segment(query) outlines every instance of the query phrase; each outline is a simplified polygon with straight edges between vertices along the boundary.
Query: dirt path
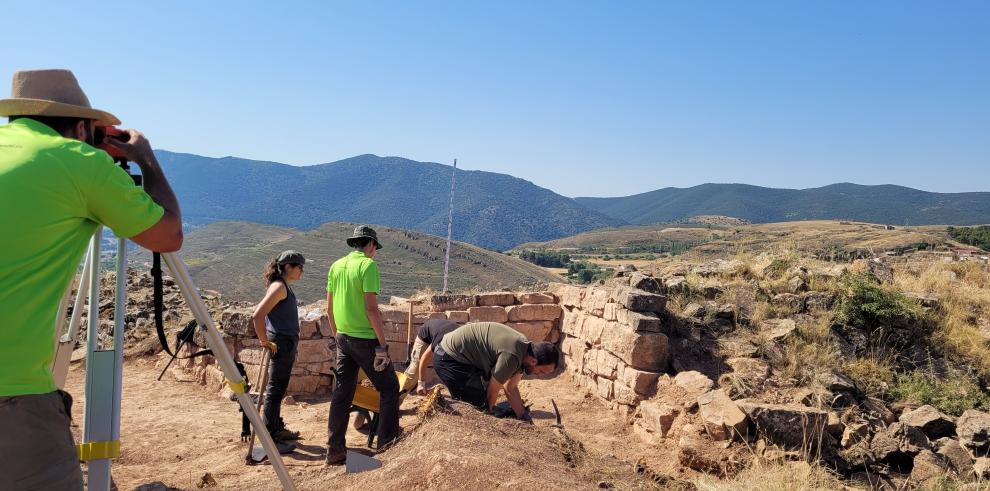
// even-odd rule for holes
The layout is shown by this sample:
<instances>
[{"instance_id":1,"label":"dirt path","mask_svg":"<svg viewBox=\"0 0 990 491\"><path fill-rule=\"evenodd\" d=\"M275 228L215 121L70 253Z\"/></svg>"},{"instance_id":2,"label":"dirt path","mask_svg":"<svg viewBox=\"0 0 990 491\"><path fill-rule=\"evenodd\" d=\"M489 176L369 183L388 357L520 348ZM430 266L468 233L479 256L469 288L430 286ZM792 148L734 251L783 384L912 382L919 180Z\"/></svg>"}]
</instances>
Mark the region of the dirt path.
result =
<instances>
[{"instance_id":1,"label":"dirt path","mask_svg":"<svg viewBox=\"0 0 990 491\"><path fill-rule=\"evenodd\" d=\"M130 490L144 484L159 482L174 488L197 489L204 474L209 473L217 482L215 489L280 489L271 465L245 466L246 443L240 442L240 415L236 404L209 393L198 384L174 380L154 381L157 374L151 359L128 360L124 369L121 433L122 456L113 466L114 479L119 489ZM554 398L560 408L564 424L570 436L597 452L631 462L651 451L617 415L580 391L565 376L552 380L525 381L522 385L523 394L531 403L536 425L551 425L555 421L549 399ZM341 468L326 468L323 464L329 403L325 399L284 406L283 416L289 426L301 432L304 438L295 453L286 457L286 463L301 489L323 489L316 482L332 483L334 477L344 473ZM76 362L70 372L66 388L75 398L73 413L78 424L73 429L76 439L80 440L84 401L84 366ZM420 398L410 396L403 404L401 420L403 427L409 427L415 420L414 408ZM347 437L352 449L363 449L366 436L351 428ZM450 448L442 450L456 454L467 449Z\"/></svg>"}]
</instances>

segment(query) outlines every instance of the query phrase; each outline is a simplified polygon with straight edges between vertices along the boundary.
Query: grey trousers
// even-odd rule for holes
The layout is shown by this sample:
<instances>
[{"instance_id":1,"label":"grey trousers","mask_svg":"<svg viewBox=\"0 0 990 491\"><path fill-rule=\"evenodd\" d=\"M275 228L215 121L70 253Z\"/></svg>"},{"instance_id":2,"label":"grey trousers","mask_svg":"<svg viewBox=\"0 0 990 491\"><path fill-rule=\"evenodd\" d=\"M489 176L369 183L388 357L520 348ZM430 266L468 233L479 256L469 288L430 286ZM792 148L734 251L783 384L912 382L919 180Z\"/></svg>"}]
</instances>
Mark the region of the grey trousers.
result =
<instances>
[{"instance_id":1,"label":"grey trousers","mask_svg":"<svg viewBox=\"0 0 990 491\"><path fill-rule=\"evenodd\" d=\"M71 396L62 390L43 394L15 396L0 396L0 489L16 491L29 490L82 491L83 479L75 445L70 429Z\"/></svg>"}]
</instances>

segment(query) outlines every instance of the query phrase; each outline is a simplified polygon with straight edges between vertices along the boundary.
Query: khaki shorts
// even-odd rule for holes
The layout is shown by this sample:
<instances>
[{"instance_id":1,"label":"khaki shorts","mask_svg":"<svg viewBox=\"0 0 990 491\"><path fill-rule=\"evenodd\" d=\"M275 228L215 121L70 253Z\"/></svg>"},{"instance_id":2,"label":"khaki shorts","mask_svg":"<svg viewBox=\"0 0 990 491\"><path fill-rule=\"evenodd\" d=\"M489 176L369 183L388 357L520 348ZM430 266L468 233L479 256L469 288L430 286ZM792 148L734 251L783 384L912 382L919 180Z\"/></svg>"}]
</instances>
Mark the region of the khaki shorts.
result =
<instances>
[{"instance_id":1,"label":"khaki shorts","mask_svg":"<svg viewBox=\"0 0 990 491\"><path fill-rule=\"evenodd\" d=\"M79 491L83 489L83 480L76 449L70 429L71 396L61 390L45 394L14 396L0 396L0 490L64 490Z\"/></svg>"}]
</instances>

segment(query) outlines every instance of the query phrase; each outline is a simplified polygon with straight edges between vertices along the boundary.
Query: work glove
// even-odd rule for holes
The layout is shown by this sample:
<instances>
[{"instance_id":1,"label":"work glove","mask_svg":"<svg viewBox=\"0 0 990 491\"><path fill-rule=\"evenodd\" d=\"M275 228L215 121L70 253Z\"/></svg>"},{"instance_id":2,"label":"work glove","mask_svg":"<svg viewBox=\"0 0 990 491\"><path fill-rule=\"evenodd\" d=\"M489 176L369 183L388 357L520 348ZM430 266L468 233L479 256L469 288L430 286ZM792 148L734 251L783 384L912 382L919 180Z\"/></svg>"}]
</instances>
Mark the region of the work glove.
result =
<instances>
[{"instance_id":1,"label":"work glove","mask_svg":"<svg viewBox=\"0 0 990 491\"><path fill-rule=\"evenodd\" d=\"M420 380L417 384L415 391L416 395L425 395L426 393L426 385L424 381Z\"/></svg>"},{"instance_id":2,"label":"work glove","mask_svg":"<svg viewBox=\"0 0 990 491\"><path fill-rule=\"evenodd\" d=\"M264 341L266 342L262 342L262 346L268 349L271 353L273 355L277 354L278 348L276 344L270 341Z\"/></svg>"},{"instance_id":3,"label":"work glove","mask_svg":"<svg viewBox=\"0 0 990 491\"><path fill-rule=\"evenodd\" d=\"M391 361L388 354L387 348L383 346L378 346L375 348L374 369L375 371L379 372L383 371L391 365Z\"/></svg>"}]
</instances>

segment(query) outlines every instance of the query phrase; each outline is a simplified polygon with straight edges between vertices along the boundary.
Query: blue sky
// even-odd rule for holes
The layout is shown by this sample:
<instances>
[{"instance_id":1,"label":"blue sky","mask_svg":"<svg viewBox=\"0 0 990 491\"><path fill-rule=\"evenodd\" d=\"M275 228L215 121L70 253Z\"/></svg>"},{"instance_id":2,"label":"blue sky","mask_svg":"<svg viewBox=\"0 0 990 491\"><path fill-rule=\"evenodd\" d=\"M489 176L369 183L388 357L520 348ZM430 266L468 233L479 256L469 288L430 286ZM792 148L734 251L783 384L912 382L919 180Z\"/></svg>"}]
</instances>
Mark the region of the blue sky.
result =
<instances>
[{"instance_id":1,"label":"blue sky","mask_svg":"<svg viewBox=\"0 0 990 491\"><path fill-rule=\"evenodd\" d=\"M324 163L367 152L447 163L456 157L462 167L513 174L569 196L619 196L670 186L683 187L709 182L740 182L766 186L806 188L837 182L892 183L936 191L990 191L990 2L590 2L174 2L120 3L45 2L43 10L23 2L4 5L5 41L0 48L0 77L7 78L16 68L67 67L74 70L95 105L115 112L127 125L144 130L157 148L215 156L229 155L296 164Z\"/></svg>"}]
</instances>

